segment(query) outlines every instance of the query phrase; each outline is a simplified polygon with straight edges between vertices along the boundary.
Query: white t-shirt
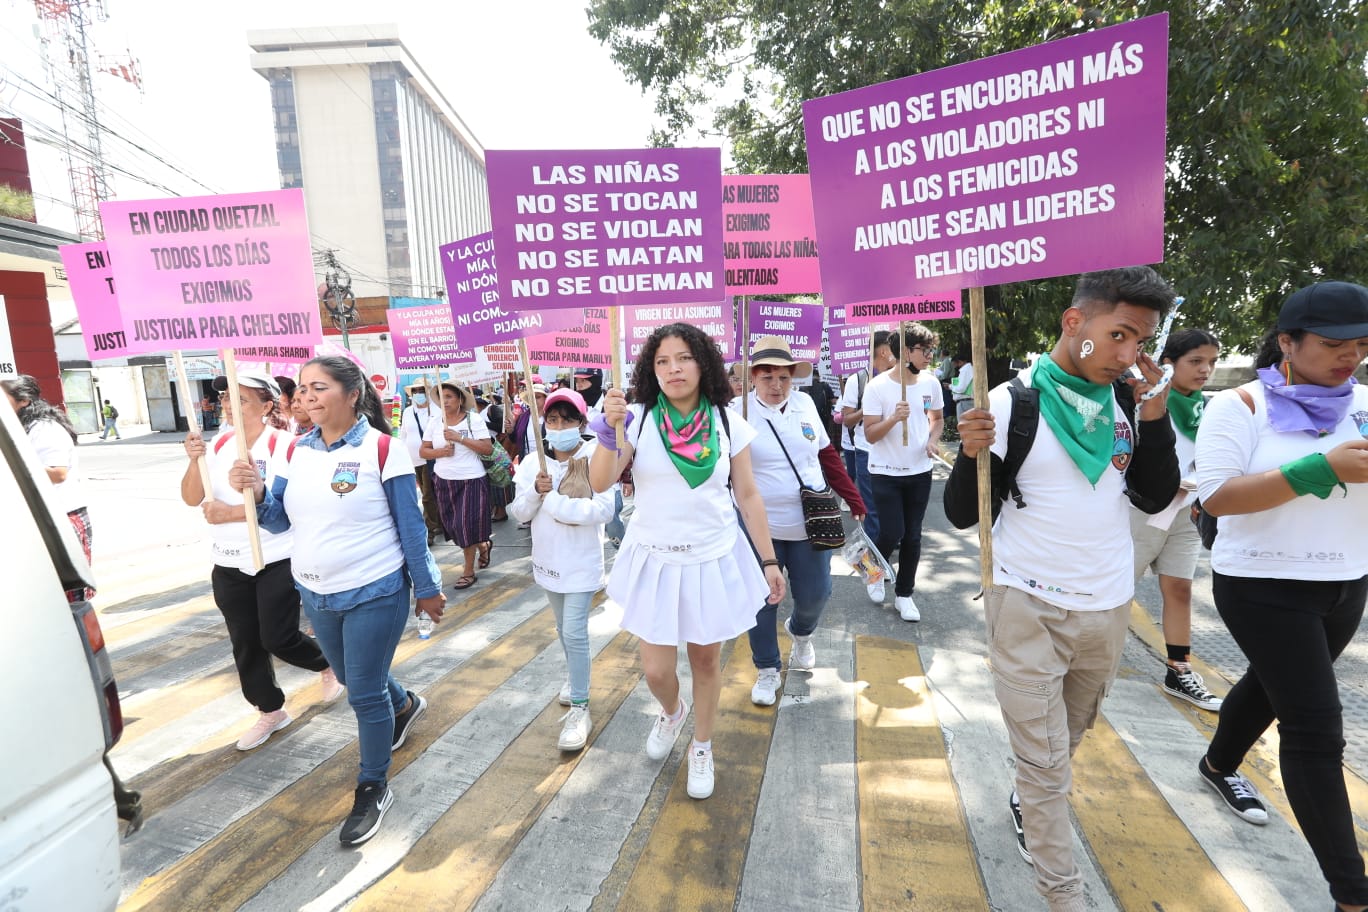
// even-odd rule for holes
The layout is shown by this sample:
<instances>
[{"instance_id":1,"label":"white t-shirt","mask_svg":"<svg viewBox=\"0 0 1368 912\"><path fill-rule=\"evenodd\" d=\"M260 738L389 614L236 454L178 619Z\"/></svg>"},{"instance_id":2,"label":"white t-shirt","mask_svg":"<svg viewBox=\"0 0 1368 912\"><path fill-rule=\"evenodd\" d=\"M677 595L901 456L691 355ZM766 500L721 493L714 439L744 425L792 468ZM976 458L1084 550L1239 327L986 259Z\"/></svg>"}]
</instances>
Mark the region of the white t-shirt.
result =
<instances>
[{"instance_id":1,"label":"white t-shirt","mask_svg":"<svg viewBox=\"0 0 1368 912\"><path fill-rule=\"evenodd\" d=\"M53 468L64 468L68 470L64 481L54 485L57 503L67 514L87 505L78 477L76 445L67 431L54 420L43 419L35 422L26 433L42 465Z\"/></svg>"},{"instance_id":2,"label":"white t-shirt","mask_svg":"<svg viewBox=\"0 0 1368 912\"><path fill-rule=\"evenodd\" d=\"M971 362L965 362L961 367L956 377L950 384L952 395L955 401L966 400L971 400L973 396L973 387L974 369Z\"/></svg>"},{"instance_id":3,"label":"white t-shirt","mask_svg":"<svg viewBox=\"0 0 1368 912\"><path fill-rule=\"evenodd\" d=\"M1195 491L1195 441L1188 438L1181 432L1170 414L1170 421L1173 426L1176 442L1175 447L1181 479L1181 484L1169 506L1157 514L1146 514L1146 525L1160 529L1169 529L1178 513L1186 508L1197 498ZM1141 512L1137 508L1132 505L1132 511Z\"/></svg>"},{"instance_id":4,"label":"white t-shirt","mask_svg":"<svg viewBox=\"0 0 1368 912\"><path fill-rule=\"evenodd\" d=\"M1243 577L1335 581L1356 579L1368 573L1368 548L1364 535L1368 509L1368 484L1348 483L1347 494L1337 487L1324 502L1309 493L1266 511L1218 517L1219 532L1211 553L1211 566L1216 572ZM1213 496L1225 482L1238 476L1268 471L1315 452L1326 453L1341 443L1368 438L1368 388L1358 385L1353 389L1353 402L1345 419L1328 435L1317 440L1302 432L1278 433L1268 425L1264 385L1258 380L1245 385L1256 406L1252 414L1234 389L1220 392L1210 401L1204 413L1196 446L1198 496L1205 500Z\"/></svg>"},{"instance_id":5,"label":"white t-shirt","mask_svg":"<svg viewBox=\"0 0 1368 912\"><path fill-rule=\"evenodd\" d=\"M908 443L903 445L901 425L896 424L877 442L869 444L868 468L871 475L908 476L931 472L932 462L926 451L930 429L929 410L943 410L943 395L939 381L928 371L920 371L915 380L908 378L907 401L910 407L908 420ZM901 385L893 371L887 371L874 378L866 387L864 401L864 420L880 420L894 411L902 396Z\"/></svg>"},{"instance_id":6,"label":"white t-shirt","mask_svg":"<svg viewBox=\"0 0 1368 912\"><path fill-rule=\"evenodd\" d=\"M251 552L247 523L243 522L210 524L212 560L216 565L239 570L248 575L256 574ZM218 435L206 451L213 499L230 506L238 506L244 503L243 495L231 486L228 479L229 471L237 458L237 444L232 433ZM289 446L295 438L287 432L265 428L249 452L269 490L285 462ZM268 565L290 557L293 543L293 529L277 534L261 528L259 532L263 562ZM270 443L275 438L274 452Z\"/></svg>"},{"instance_id":7,"label":"white t-shirt","mask_svg":"<svg viewBox=\"0 0 1368 912\"><path fill-rule=\"evenodd\" d=\"M477 453L464 444L456 443L454 455L438 457L434 463L434 471L436 476L445 480L468 480L478 478L485 474L484 464ZM482 419L472 413L468 414L459 424L450 425L451 429L474 440L491 439L492 435ZM444 449L448 444L444 434L447 427L444 416L427 425L425 439L437 449Z\"/></svg>"},{"instance_id":8,"label":"white t-shirt","mask_svg":"<svg viewBox=\"0 0 1368 912\"><path fill-rule=\"evenodd\" d=\"M516 496L507 509L519 522L529 522L532 541L531 561L535 581L547 591L562 593L595 592L604 584L603 530L605 525L615 513L615 486L587 498L573 498L560 494L557 490L570 464L547 456L547 471L552 481L552 490L543 497L535 491L535 482L540 466L535 454L521 461L515 474ZM595 442L584 442L571 460L588 460L597 446Z\"/></svg>"},{"instance_id":9,"label":"white t-shirt","mask_svg":"<svg viewBox=\"0 0 1368 912\"><path fill-rule=\"evenodd\" d=\"M837 404L839 408L860 409L859 382L858 372L847 378L841 397ZM862 421L853 427L853 440L855 449L868 452L869 446L864 430ZM867 394L868 382L865 389Z\"/></svg>"},{"instance_id":10,"label":"white t-shirt","mask_svg":"<svg viewBox=\"0 0 1368 912\"><path fill-rule=\"evenodd\" d=\"M1119 404L1114 401L1114 445L1111 465L1093 486L1073 461L1042 414L1034 442L1016 478L1026 507L1020 509L1011 498L1004 501L993 531L994 582L1024 591L1049 603L1071 610L1108 610L1126 603L1134 594L1133 550L1124 472L1134 451L1135 435ZM990 407L998 429L991 452L1005 459L1011 408L1010 391L1005 383L990 392ZM1031 374L1023 371L1022 380L1029 386Z\"/></svg>"},{"instance_id":11,"label":"white t-shirt","mask_svg":"<svg viewBox=\"0 0 1368 912\"><path fill-rule=\"evenodd\" d=\"M419 448L431 423L441 423L442 410L431 406L419 408L411 404L403 410L401 421L400 436L408 452L414 466L424 465L427 461L419 456Z\"/></svg>"},{"instance_id":12,"label":"white t-shirt","mask_svg":"<svg viewBox=\"0 0 1368 912\"><path fill-rule=\"evenodd\" d=\"M299 584L320 595L343 592L374 582L399 569L404 563L402 548L382 482L394 478L413 475L413 467L396 449L392 449L381 473L377 444L381 433L369 427L360 446L344 445L328 452L298 445L290 458L280 466L280 476L288 480L283 505L294 529L293 577Z\"/></svg>"},{"instance_id":13,"label":"white t-shirt","mask_svg":"<svg viewBox=\"0 0 1368 912\"><path fill-rule=\"evenodd\" d=\"M813 399L801 391L792 391L783 411L769 408L753 390L749 395L748 418L741 419L739 402L734 404L731 421L748 420L756 435L750 446L752 469L756 485L764 501L772 539L799 541L807 538L800 500L798 481L774 432L778 433L804 484L818 490L827 487L817 453L830 444Z\"/></svg>"},{"instance_id":14,"label":"white t-shirt","mask_svg":"<svg viewBox=\"0 0 1368 912\"><path fill-rule=\"evenodd\" d=\"M628 406L634 417L628 440L636 445L632 472L636 490L634 515L623 542L623 551L633 544L646 549L663 562L675 564L692 564L716 559L731 551L740 527L728 486L732 457L747 447L754 439L757 433L735 413L728 416L730 436L722 423L721 410L714 408L712 424L718 435L719 456L709 480L692 490L672 462L656 423L643 423L641 404ZM654 407L649 416L658 422L658 412Z\"/></svg>"}]
</instances>

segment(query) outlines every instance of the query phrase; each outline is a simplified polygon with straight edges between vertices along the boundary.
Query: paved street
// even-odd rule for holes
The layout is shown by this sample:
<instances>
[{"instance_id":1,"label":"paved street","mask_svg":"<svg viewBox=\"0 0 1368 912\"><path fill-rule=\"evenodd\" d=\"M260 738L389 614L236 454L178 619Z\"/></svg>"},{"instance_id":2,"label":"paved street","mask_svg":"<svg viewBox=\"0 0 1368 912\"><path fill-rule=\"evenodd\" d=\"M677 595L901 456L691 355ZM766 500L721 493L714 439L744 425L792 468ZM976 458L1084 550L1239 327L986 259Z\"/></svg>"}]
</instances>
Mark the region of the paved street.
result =
<instances>
[{"instance_id":1,"label":"paved street","mask_svg":"<svg viewBox=\"0 0 1368 912\"><path fill-rule=\"evenodd\" d=\"M256 716L238 692L227 635L209 592L207 526L177 495L186 459L175 435L151 435L79 448L93 522L101 621L113 655L128 726L112 760L145 798L147 825L124 842L124 910L462 909L493 910L1043 910L1007 816L1012 763L984 657L976 536L951 529L940 510L940 473L926 527L917 597L924 621L905 624L890 606L874 607L840 560L833 562L834 594L818 635L816 671L787 673L780 706L756 708L748 698L754 674L745 637L725 648L715 794L703 803L687 798L681 760L687 737L665 761L650 761L642 748L656 708L641 677L633 638L617 629L617 606L604 601L591 618L594 727L589 748L574 756L556 750L564 662L545 600L529 578L527 532L496 523L493 563L465 593L449 591L448 616L428 642L406 632L393 673L430 703L389 772L397 798L378 837L356 851L339 847L336 829L351 805L357 758L354 716L344 700L320 706L317 675L278 665L294 723L254 752L238 752L233 743ZM1194 772L1216 718L1162 693L1157 586L1142 583L1121 675L1075 762L1073 805L1079 857L1093 910L1323 912L1332 904L1310 853L1294 827L1277 776L1276 732L1268 734L1246 771L1270 802L1271 824L1253 828L1225 810ZM1341 660L1352 798L1359 815L1368 815L1368 647L1358 640ZM1223 694L1241 670L1240 654L1220 627L1204 578L1196 584L1194 644L1212 689ZM445 545L434 551L449 585L459 573L457 550ZM1368 846L1368 817L1359 816L1360 843Z\"/></svg>"}]
</instances>

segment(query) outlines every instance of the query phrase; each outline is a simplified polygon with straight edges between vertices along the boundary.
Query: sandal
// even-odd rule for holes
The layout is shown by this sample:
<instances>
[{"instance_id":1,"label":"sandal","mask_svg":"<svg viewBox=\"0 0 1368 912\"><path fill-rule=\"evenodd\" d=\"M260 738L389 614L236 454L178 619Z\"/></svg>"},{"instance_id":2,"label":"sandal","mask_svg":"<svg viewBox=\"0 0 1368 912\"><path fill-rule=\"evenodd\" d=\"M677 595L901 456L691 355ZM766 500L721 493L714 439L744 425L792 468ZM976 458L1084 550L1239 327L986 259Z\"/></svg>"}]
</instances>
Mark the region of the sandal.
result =
<instances>
[{"instance_id":1,"label":"sandal","mask_svg":"<svg viewBox=\"0 0 1368 912\"><path fill-rule=\"evenodd\" d=\"M478 561L477 565L481 569L489 567L492 547L492 541L485 541L480 544L478 548Z\"/></svg>"},{"instance_id":2,"label":"sandal","mask_svg":"<svg viewBox=\"0 0 1368 912\"><path fill-rule=\"evenodd\" d=\"M458 579L452 588L456 590L461 590L469 588L477 581L477 576L473 575L465 575Z\"/></svg>"}]
</instances>

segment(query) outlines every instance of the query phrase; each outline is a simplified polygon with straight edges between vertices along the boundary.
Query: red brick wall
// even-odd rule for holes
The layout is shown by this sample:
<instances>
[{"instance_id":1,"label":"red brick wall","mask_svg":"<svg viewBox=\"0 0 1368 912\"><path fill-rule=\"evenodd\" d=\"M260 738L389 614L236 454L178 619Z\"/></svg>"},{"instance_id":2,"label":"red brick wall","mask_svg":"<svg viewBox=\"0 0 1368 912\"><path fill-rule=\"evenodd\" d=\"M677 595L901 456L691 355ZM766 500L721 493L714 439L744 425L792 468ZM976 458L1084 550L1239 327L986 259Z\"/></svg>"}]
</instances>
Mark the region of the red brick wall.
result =
<instances>
[{"instance_id":1,"label":"red brick wall","mask_svg":"<svg viewBox=\"0 0 1368 912\"><path fill-rule=\"evenodd\" d=\"M0 118L0 183L25 192L32 192L29 167L27 156L22 122L16 119ZM28 221L37 221L33 217Z\"/></svg>"},{"instance_id":2,"label":"red brick wall","mask_svg":"<svg viewBox=\"0 0 1368 912\"><path fill-rule=\"evenodd\" d=\"M34 376L40 383L44 399L56 405L65 405L46 292L46 279L43 273L0 271L0 296L4 297L18 372Z\"/></svg>"}]
</instances>

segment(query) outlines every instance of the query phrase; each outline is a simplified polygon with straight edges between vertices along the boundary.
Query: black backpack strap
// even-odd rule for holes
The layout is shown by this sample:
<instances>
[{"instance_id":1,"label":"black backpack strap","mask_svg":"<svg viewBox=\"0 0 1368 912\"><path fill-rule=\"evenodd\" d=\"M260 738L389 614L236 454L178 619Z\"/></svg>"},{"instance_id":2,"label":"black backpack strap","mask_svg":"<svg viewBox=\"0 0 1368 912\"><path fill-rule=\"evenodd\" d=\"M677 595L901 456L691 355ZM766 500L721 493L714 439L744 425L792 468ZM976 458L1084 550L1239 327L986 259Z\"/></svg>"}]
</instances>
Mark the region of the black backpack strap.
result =
<instances>
[{"instance_id":1,"label":"black backpack strap","mask_svg":"<svg viewBox=\"0 0 1368 912\"><path fill-rule=\"evenodd\" d=\"M1015 502L1019 509L1027 506L1021 494L1017 481L1018 473L1033 445L1039 422L1039 390L1024 385L1019 376L1009 380L1009 392L1011 396L1011 413L1008 425L1006 454L1003 461L1005 490Z\"/></svg>"}]
</instances>

